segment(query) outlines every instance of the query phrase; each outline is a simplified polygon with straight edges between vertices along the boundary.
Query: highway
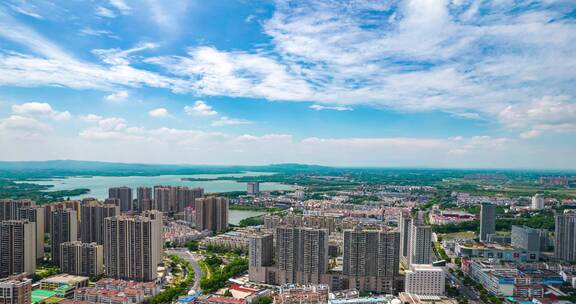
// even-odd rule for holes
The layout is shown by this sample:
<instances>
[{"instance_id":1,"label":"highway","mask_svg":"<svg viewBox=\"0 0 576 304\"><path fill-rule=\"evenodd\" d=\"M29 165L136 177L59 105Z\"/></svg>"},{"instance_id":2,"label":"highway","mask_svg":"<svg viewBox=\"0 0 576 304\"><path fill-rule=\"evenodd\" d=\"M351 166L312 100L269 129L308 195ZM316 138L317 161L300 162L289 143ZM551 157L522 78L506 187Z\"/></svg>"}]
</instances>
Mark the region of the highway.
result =
<instances>
[{"instance_id":1,"label":"highway","mask_svg":"<svg viewBox=\"0 0 576 304\"><path fill-rule=\"evenodd\" d=\"M194 284L191 289L196 291L200 291L200 279L203 275L203 271L197 261L201 259L201 258L195 255L186 249L182 248L180 249L174 249L166 250L166 253L173 254L182 258L188 261L191 265L194 270L195 276L194 280Z\"/></svg>"}]
</instances>

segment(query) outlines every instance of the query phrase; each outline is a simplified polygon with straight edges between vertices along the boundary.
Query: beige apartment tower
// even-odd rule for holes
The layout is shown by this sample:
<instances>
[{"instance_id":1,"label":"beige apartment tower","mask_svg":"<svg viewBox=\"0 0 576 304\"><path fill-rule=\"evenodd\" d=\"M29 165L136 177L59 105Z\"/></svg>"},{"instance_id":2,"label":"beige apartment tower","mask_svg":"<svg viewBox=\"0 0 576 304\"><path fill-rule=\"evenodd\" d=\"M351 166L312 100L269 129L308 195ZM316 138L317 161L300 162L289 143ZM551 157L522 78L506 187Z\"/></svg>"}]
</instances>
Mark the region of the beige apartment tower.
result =
<instances>
[{"instance_id":1,"label":"beige apartment tower","mask_svg":"<svg viewBox=\"0 0 576 304\"><path fill-rule=\"evenodd\" d=\"M60 256L60 268L62 272L68 274L92 277L97 277L103 274L103 246L96 243L83 243L79 241L74 242L61 243Z\"/></svg>"},{"instance_id":2,"label":"beige apartment tower","mask_svg":"<svg viewBox=\"0 0 576 304\"><path fill-rule=\"evenodd\" d=\"M278 270L278 284L318 284L322 283L323 275L327 273L328 269L328 229L301 228L293 227L278 227L276 230L276 262Z\"/></svg>"},{"instance_id":3,"label":"beige apartment tower","mask_svg":"<svg viewBox=\"0 0 576 304\"><path fill-rule=\"evenodd\" d=\"M90 243L94 242L100 245L104 244L104 218L120 215L120 207L113 204L101 204L96 201L91 201L81 206L81 236L82 243Z\"/></svg>"},{"instance_id":4,"label":"beige apartment tower","mask_svg":"<svg viewBox=\"0 0 576 304\"><path fill-rule=\"evenodd\" d=\"M106 267L106 275L112 278L139 281L152 281L156 279L157 275L157 267L162 258L162 224L160 212L142 216L116 216L105 219L104 250L104 259Z\"/></svg>"},{"instance_id":5,"label":"beige apartment tower","mask_svg":"<svg viewBox=\"0 0 576 304\"><path fill-rule=\"evenodd\" d=\"M349 287L363 291L367 291L381 293L396 293L396 282L399 276L399 264L400 236L399 232L392 231L364 230L360 228L352 230L344 230L344 237L343 275L348 278Z\"/></svg>"},{"instance_id":6,"label":"beige apartment tower","mask_svg":"<svg viewBox=\"0 0 576 304\"><path fill-rule=\"evenodd\" d=\"M0 222L0 278L11 276L11 275L24 273L27 275L33 275L36 269L36 231L35 224L25 220L8 220Z\"/></svg>"},{"instance_id":7,"label":"beige apartment tower","mask_svg":"<svg viewBox=\"0 0 576 304\"><path fill-rule=\"evenodd\" d=\"M227 230L228 226L228 213L229 203L227 198L221 197L207 197L205 198L196 199L195 203L196 217L196 229L200 231L209 230L216 232L223 232Z\"/></svg>"},{"instance_id":8,"label":"beige apartment tower","mask_svg":"<svg viewBox=\"0 0 576 304\"><path fill-rule=\"evenodd\" d=\"M42 261L44 257L45 230L45 211L43 207L37 206L31 206L20 209L20 219L24 219L34 224L35 228L35 239L36 257L38 261Z\"/></svg>"}]
</instances>

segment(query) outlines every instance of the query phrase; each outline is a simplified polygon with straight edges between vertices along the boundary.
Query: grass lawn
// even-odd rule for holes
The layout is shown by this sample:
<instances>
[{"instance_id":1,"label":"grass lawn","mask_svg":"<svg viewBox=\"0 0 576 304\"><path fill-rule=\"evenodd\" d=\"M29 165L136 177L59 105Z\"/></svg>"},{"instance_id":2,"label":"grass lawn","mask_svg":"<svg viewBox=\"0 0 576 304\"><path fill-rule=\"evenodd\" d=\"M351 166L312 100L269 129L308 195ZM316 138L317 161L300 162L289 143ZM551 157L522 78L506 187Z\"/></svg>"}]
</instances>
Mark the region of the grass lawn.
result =
<instances>
[{"instance_id":1,"label":"grass lawn","mask_svg":"<svg viewBox=\"0 0 576 304\"><path fill-rule=\"evenodd\" d=\"M471 231L465 231L461 232L459 232L443 234L438 235L443 239L449 239L468 238L474 238L477 236L475 232Z\"/></svg>"}]
</instances>

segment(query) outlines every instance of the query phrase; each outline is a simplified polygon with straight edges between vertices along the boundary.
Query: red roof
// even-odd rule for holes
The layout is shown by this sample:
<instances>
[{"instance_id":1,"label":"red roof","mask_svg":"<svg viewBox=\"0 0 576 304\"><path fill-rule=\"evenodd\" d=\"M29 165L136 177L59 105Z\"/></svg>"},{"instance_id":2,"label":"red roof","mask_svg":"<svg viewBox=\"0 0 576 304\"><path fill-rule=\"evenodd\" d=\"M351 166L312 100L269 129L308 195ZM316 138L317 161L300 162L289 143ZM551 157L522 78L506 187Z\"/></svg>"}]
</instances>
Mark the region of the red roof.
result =
<instances>
[{"instance_id":1,"label":"red roof","mask_svg":"<svg viewBox=\"0 0 576 304\"><path fill-rule=\"evenodd\" d=\"M211 303L223 303L240 304L244 304L245 302L245 300L241 299L230 298L222 297L218 297L214 296L212 297L211 297L207 300Z\"/></svg>"},{"instance_id":2,"label":"red roof","mask_svg":"<svg viewBox=\"0 0 576 304\"><path fill-rule=\"evenodd\" d=\"M244 292L254 292L258 291L258 290L241 286L238 284L231 284L231 287L232 289Z\"/></svg>"}]
</instances>

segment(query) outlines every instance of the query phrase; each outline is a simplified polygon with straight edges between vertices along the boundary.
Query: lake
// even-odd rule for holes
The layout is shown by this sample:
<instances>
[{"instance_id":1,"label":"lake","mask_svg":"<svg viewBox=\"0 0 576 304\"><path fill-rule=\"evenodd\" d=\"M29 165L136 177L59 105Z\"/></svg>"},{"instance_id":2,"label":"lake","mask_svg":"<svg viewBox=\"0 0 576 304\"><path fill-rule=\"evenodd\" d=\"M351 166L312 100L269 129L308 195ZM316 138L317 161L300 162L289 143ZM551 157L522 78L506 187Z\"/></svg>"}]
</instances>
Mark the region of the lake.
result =
<instances>
[{"instance_id":1,"label":"lake","mask_svg":"<svg viewBox=\"0 0 576 304\"><path fill-rule=\"evenodd\" d=\"M80 199L86 197L93 197L102 200L108 197L108 188L122 186L127 186L133 188L134 192L133 196L136 197L136 188L140 186L145 186L152 187L158 185L199 187L204 188L207 193L231 192L236 191L246 191L246 183L229 180L197 181L191 181L181 180L184 178L192 178L215 179L221 177L231 177L262 176L274 174L267 172L247 172L235 174L210 174L176 175L142 176L101 176L79 177L57 178L48 180L28 181L24 181L44 185L53 185L48 191L67 190L71 190L81 188L91 189L89 193L73 197L70 199ZM292 190L293 186L279 183L260 183L260 191L288 190Z\"/></svg>"},{"instance_id":2,"label":"lake","mask_svg":"<svg viewBox=\"0 0 576 304\"><path fill-rule=\"evenodd\" d=\"M266 214L266 212L253 211L237 210L229 210L229 218L228 222L231 224L238 225L241 220L243 219L261 215Z\"/></svg>"}]
</instances>

